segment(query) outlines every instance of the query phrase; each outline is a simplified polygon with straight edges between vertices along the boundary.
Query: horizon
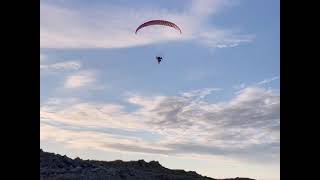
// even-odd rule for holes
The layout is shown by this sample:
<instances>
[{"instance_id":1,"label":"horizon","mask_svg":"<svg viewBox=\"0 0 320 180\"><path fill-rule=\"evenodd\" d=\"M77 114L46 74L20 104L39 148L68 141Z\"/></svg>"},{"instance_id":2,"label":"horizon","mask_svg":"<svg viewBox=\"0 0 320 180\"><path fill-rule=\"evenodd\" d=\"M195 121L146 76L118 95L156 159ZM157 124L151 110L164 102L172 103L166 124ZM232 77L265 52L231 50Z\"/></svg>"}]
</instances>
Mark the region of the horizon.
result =
<instances>
[{"instance_id":1,"label":"horizon","mask_svg":"<svg viewBox=\"0 0 320 180\"><path fill-rule=\"evenodd\" d=\"M161 165L170 169L183 169L214 178L246 177L255 179L272 180L280 180L280 2L276 0L264 1L236 0L183 0L166 0L155 2L144 0L137 1L123 0L95 1L73 0L66 1L56 0L41 0L40 8L40 148L46 151L73 157L109 161L119 159L126 161L142 159L146 161L159 161ZM135 34L136 29L141 23L155 19L164 19L176 24L182 29L182 35L172 28L159 26L145 27ZM156 61L155 56L162 56L163 60L159 65Z\"/></svg>"}]
</instances>

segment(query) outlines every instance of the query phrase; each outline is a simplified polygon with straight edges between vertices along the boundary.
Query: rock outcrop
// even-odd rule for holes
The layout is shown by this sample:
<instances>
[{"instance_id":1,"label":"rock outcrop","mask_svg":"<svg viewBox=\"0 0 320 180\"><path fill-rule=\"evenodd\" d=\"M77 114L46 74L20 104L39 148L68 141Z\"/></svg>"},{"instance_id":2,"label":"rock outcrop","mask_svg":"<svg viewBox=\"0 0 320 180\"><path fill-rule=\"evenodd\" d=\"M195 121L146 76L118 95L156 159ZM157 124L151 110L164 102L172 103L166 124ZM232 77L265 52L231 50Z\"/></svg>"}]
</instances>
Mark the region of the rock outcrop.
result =
<instances>
[{"instance_id":1,"label":"rock outcrop","mask_svg":"<svg viewBox=\"0 0 320 180\"><path fill-rule=\"evenodd\" d=\"M106 161L83 160L79 158L72 159L66 156L62 156L58 154L51 153L45 152L40 149L40 179L43 180L216 180L209 177L202 176L193 171L175 170L168 169L162 166L159 162L155 161L146 162L143 160L125 162L120 160L106 162ZM224 179L227 180L253 180L248 178L235 178L233 179Z\"/></svg>"}]
</instances>

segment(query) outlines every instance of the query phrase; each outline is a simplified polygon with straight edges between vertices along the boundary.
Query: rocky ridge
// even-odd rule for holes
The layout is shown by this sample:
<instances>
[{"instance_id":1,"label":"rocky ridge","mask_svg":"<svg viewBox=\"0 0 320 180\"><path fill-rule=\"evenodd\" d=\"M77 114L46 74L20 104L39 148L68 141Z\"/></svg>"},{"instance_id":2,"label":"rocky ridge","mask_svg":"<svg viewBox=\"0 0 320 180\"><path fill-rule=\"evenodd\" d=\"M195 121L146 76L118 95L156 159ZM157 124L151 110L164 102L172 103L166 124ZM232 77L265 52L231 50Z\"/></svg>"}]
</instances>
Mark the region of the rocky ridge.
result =
<instances>
[{"instance_id":1,"label":"rocky ridge","mask_svg":"<svg viewBox=\"0 0 320 180\"><path fill-rule=\"evenodd\" d=\"M173 170L163 167L159 162L155 161L145 162L144 160L132 161L125 162L120 160L112 161L83 160L79 158L72 159L66 156L62 156L58 154L51 153L45 152L40 149L40 179L43 180L217 180L212 178L200 175L193 171ZM247 178L241 178L237 177L232 179L223 179L226 180L254 180Z\"/></svg>"}]
</instances>

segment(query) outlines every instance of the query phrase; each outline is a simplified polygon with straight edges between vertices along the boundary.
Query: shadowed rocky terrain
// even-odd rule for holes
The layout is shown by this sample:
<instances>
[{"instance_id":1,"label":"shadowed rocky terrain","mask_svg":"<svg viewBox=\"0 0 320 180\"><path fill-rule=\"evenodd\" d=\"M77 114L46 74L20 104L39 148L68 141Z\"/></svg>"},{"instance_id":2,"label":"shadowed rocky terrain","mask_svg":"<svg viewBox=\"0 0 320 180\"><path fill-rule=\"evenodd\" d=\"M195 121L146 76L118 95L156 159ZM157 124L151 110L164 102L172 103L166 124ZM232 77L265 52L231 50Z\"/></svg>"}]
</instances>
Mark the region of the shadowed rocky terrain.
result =
<instances>
[{"instance_id":1,"label":"shadowed rocky terrain","mask_svg":"<svg viewBox=\"0 0 320 180\"><path fill-rule=\"evenodd\" d=\"M187 172L183 170L174 170L168 169L160 165L159 162L155 161L146 162L143 160L125 162L120 160L112 161L105 161L83 160L79 158L71 159L66 156L62 156L58 154L51 153L45 152L40 149L40 179L43 180L215 180L215 179L203 176L200 175L193 171ZM229 179L223 179L226 180L253 180L248 178L231 178Z\"/></svg>"}]
</instances>

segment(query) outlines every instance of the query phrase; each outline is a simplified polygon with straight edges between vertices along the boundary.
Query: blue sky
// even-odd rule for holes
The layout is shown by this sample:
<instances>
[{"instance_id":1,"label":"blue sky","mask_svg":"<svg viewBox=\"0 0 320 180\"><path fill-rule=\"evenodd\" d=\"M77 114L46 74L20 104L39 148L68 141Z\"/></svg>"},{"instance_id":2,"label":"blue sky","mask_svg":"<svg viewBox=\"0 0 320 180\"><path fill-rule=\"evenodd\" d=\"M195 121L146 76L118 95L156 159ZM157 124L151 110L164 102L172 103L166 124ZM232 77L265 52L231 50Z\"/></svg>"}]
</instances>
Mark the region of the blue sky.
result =
<instances>
[{"instance_id":1,"label":"blue sky","mask_svg":"<svg viewBox=\"0 0 320 180\"><path fill-rule=\"evenodd\" d=\"M261 179L280 179L280 152L280 96L279 92L280 70L280 18L279 1L227 0L186 0L140 1L120 0L96 1L72 0L67 1L55 0L42 0L40 10L40 45L41 99L40 115L41 131L41 148L47 151L93 159L110 160L120 159L125 160L159 160L165 167L194 170L199 173L216 178L243 176ZM133 31L143 22L152 19L164 19L172 21L179 25L183 33L179 34L173 29L156 26L144 28L136 36ZM155 58L156 54L164 57L163 63L157 65Z\"/></svg>"}]
</instances>

